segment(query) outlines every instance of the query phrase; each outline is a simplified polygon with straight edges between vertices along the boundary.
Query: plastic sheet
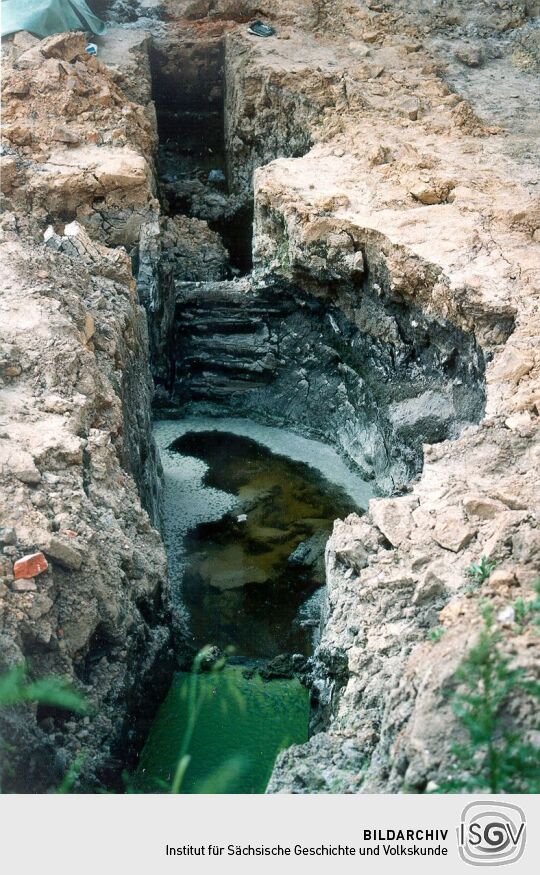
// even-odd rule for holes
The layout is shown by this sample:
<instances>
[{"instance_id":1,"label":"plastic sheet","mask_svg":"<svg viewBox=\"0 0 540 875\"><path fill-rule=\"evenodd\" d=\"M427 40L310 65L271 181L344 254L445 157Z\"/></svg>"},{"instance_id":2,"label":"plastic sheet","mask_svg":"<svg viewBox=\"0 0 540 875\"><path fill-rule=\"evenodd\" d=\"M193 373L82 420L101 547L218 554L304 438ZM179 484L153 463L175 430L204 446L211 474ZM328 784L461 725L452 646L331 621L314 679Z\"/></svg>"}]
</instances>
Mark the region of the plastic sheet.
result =
<instances>
[{"instance_id":1,"label":"plastic sheet","mask_svg":"<svg viewBox=\"0 0 540 875\"><path fill-rule=\"evenodd\" d=\"M84 0L2 0L1 4L2 20L2 37L25 29L36 36L43 37L71 30L90 30L95 34L102 35L106 29L105 23L91 11Z\"/></svg>"}]
</instances>

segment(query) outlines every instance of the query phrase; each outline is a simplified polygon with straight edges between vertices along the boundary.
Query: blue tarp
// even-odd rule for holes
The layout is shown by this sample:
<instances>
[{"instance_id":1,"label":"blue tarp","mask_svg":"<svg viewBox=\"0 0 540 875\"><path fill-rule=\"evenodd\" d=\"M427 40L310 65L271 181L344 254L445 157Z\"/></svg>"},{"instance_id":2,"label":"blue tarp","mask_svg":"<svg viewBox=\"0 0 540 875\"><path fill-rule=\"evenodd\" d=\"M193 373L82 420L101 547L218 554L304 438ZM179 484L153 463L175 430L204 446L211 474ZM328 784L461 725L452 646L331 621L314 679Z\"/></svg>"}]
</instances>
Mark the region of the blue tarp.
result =
<instances>
[{"instance_id":1,"label":"blue tarp","mask_svg":"<svg viewBox=\"0 0 540 875\"><path fill-rule=\"evenodd\" d=\"M84 0L2 0L1 5L2 22L1 35L5 36L23 30L42 37L71 30L90 30L95 34L102 35L106 29L104 22L91 11Z\"/></svg>"}]
</instances>

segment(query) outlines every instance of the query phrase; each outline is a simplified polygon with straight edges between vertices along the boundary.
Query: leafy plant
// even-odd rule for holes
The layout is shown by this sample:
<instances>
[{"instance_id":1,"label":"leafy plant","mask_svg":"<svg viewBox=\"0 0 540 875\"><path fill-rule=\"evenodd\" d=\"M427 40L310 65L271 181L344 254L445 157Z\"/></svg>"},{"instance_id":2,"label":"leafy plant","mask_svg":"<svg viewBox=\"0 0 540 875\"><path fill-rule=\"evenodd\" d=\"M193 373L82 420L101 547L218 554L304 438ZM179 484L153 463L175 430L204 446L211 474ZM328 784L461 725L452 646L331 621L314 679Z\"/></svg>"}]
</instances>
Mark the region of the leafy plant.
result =
<instances>
[{"instance_id":1,"label":"leafy plant","mask_svg":"<svg viewBox=\"0 0 540 875\"><path fill-rule=\"evenodd\" d=\"M513 605L515 618L515 623L523 629L531 620L534 626L540 626L540 580L535 581L535 598L526 602L522 597L517 598Z\"/></svg>"},{"instance_id":2,"label":"leafy plant","mask_svg":"<svg viewBox=\"0 0 540 875\"><path fill-rule=\"evenodd\" d=\"M0 709L28 702L43 704L78 713L83 713L87 712L87 706L83 698L62 678L50 677L34 681L28 681L26 668L25 664L19 664L0 677Z\"/></svg>"},{"instance_id":3,"label":"leafy plant","mask_svg":"<svg viewBox=\"0 0 540 875\"><path fill-rule=\"evenodd\" d=\"M482 790L494 793L535 793L540 791L540 762L538 749L523 739L522 734L504 729L504 711L515 693L523 693L540 700L540 685L529 680L521 668L511 668L509 657L500 649L500 632L494 627L492 609L488 606L483 611L484 625L477 643L464 658L455 675L456 686L450 693L453 709L468 736L466 741L453 747L456 762L449 780L439 786L439 792L467 791L472 792Z\"/></svg>"},{"instance_id":4,"label":"leafy plant","mask_svg":"<svg viewBox=\"0 0 540 875\"><path fill-rule=\"evenodd\" d=\"M60 785L56 790L56 794L67 794L71 793L78 778L87 756L85 752L78 753L78 755L70 765Z\"/></svg>"},{"instance_id":5,"label":"leafy plant","mask_svg":"<svg viewBox=\"0 0 540 875\"><path fill-rule=\"evenodd\" d=\"M430 629L427 636L429 640L435 643L441 639L444 634L445 630L443 626L438 626Z\"/></svg>"},{"instance_id":6,"label":"leafy plant","mask_svg":"<svg viewBox=\"0 0 540 875\"><path fill-rule=\"evenodd\" d=\"M190 680L188 696L188 717L187 724L182 741L181 749L175 773L169 792L173 794L181 793L181 787L192 756L188 753L198 716L205 700L205 691L200 689L199 678L201 669L211 653L211 647L205 647L198 652L194 660ZM221 670L225 663L225 659L219 659L212 667L212 671Z\"/></svg>"},{"instance_id":7,"label":"leafy plant","mask_svg":"<svg viewBox=\"0 0 540 875\"><path fill-rule=\"evenodd\" d=\"M189 684L187 707L188 715L187 725L182 740L182 744L175 773L171 785L166 791L173 794L182 793L182 786L191 758L189 750L199 715L208 695L208 685L200 683L200 673L207 665L213 651L211 645L201 649L197 654L193 663ZM242 756L234 756L211 773L199 787L197 792L204 793L223 793L234 781L245 768L246 764ZM235 700L240 710L245 710L246 705L243 697L232 678L227 679L225 675L225 682L229 693ZM232 651L227 650L220 658L212 662L209 673L221 672L226 665L227 657ZM226 709L224 701L222 706Z\"/></svg>"},{"instance_id":8,"label":"leafy plant","mask_svg":"<svg viewBox=\"0 0 540 875\"><path fill-rule=\"evenodd\" d=\"M178 753L175 759L175 767L170 778L162 778L154 777L152 781L152 791L175 794L184 792L185 777L193 757L191 751L193 738L201 712L209 697L215 694L215 684L208 682L212 676L221 673L227 662L227 658L233 651L229 648L217 659L213 658L215 648L208 646L201 649L195 656L188 680L187 696L183 704L185 720ZM247 768L247 760L239 754L232 756L212 771L194 787L196 793L226 793L236 780ZM221 699L220 704L223 717L227 717L228 703L234 702L241 713L246 711L246 703L244 697L238 688L236 680L225 672L220 676L220 688L225 694ZM126 772L123 776L126 794L140 792L137 774L131 776Z\"/></svg>"},{"instance_id":9,"label":"leafy plant","mask_svg":"<svg viewBox=\"0 0 540 875\"><path fill-rule=\"evenodd\" d=\"M492 572L498 564L496 560L490 560L486 557L482 556L478 563L471 563L465 570L465 574L470 580L479 585L487 580Z\"/></svg>"},{"instance_id":10,"label":"leafy plant","mask_svg":"<svg viewBox=\"0 0 540 875\"><path fill-rule=\"evenodd\" d=\"M22 663L11 669L0 677L0 711L27 703L36 703L50 706L80 714L86 713L88 709L85 699L71 687L66 680L56 677L49 677L34 681L28 681L26 664ZM67 793L71 791L82 765L83 760L79 757L70 767L57 791L59 793ZM6 744L6 750L10 751L10 747Z\"/></svg>"}]
</instances>

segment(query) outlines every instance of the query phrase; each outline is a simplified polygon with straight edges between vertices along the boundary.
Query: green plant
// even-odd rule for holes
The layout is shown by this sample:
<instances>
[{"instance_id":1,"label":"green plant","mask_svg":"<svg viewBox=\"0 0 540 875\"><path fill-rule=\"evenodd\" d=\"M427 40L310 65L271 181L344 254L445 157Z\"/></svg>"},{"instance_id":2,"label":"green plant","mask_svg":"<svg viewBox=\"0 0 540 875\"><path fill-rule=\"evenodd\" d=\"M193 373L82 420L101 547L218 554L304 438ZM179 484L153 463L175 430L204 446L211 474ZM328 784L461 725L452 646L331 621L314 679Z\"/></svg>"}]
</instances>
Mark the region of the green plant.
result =
<instances>
[{"instance_id":1,"label":"green plant","mask_svg":"<svg viewBox=\"0 0 540 875\"><path fill-rule=\"evenodd\" d=\"M534 585L535 593L534 599L526 601L520 596L515 601L513 607L514 607L515 623L523 629L530 621L536 626L540 626L540 580L537 580Z\"/></svg>"},{"instance_id":2,"label":"green plant","mask_svg":"<svg viewBox=\"0 0 540 875\"><path fill-rule=\"evenodd\" d=\"M175 766L171 776L165 778L153 777L151 792L157 792L176 794L184 792L211 793L226 793L236 780L247 768L247 762L243 756L237 755L232 756L209 773L197 784L190 783L191 790L184 791L186 775L193 758L191 750L193 738L201 712L210 697L215 696L216 684L212 682L212 678L217 679L216 675L220 674L219 685L222 695L220 702L223 718L227 717L228 703L234 702L240 712L246 712L246 702L234 679L222 671L226 665L228 656L232 655L233 651L230 647L217 659L213 658L215 648L207 646L199 651L194 658L188 680L187 695L182 707L185 719L183 723L184 728L180 739L179 750L175 757ZM140 780L136 771L133 775L124 772L123 777L125 792L130 794L140 792Z\"/></svg>"},{"instance_id":3,"label":"green plant","mask_svg":"<svg viewBox=\"0 0 540 875\"><path fill-rule=\"evenodd\" d=\"M34 681L28 681L26 665L22 662L0 677L0 711L27 703L36 703L49 706L76 713L83 714L87 712L88 708L84 698L73 689L63 678L49 677ZM80 755L69 768L57 792L62 793L70 792L75 782L82 765L83 760ZM9 746L5 745L6 753L10 750Z\"/></svg>"},{"instance_id":4,"label":"green plant","mask_svg":"<svg viewBox=\"0 0 540 875\"><path fill-rule=\"evenodd\" d=\"M505 709L517 692L540 700L540 686L528 679L522 669L511 667L509 657L504 654L500 646L500 632L494 627L492 609L486 605L483 610L484 625L477 642L462 661L454 677L455 685L450 694L453 709L468 737L464 743L454 745L453 751L456 761L449 779L439 786L439 792L467 791L472 792L482 790L494 793L535 793L540 791L539 751L518 733L509 731L504 726Z\"/></svg>"},{"instance_id":5,"label":"green plant","mask_svg":"<svg viewBox=\"0 0 540 875\"><path fill-rule=\"evenodd\" d=\"M190 680L187 706L188 710L188 720L182 741L182 745L174 777L169 790L173 794L180 794L183 780L191 759L190 753L188 753L198 716L205 699L205 693L200 691L199 676L202 666L212 651L210 647L205 647L198 652L194 660ZM213 671L220 670L224 664L224 660L219 660L212 667Z\"/></svg>"},{"instance_id":6,"label":"green plant","mask_svg":"<svg viewBox=\"0 0 540 875\"><path fill-rule=\"evenodd\" d=\"M435 643L441 639L444 634L445 630L441 625L429 630L427 636L429 640Z\"/></svg>"},{"instance_id":7,"label":"green plant","mask_svg":"<svg viewBox=\"0 0 540 875\"><path fill-rule=\"evenodd\" d=\"M522 597L519 597L514 603L514 612L515 620L516 624L523 627L526 623L527 619L527 607L526 603Z\"/></svg>"},{"instance_id":8,"label":"green plant","mask_svg":"<svg viewBox=\"0 0 540 875\"><path fill-rule=\"evenodd\" d=\"M478 563L472 563L465 568L465 576L478 585L487 580L492 572L498 564L496 560L490 560L486 557L482 556Z\"/></svg>"},{"instance_id":9,"label":"green plant","mask_svg":"<svg viewBox=\"0 0 540 875\"><path fill-rule=\"evenodd\" d=\"M67 794L71 793L78 778L85 761L87 757L87 753L81 751L70 765L60 785L56 790L56 794Z\"/></svg>"},{"instance_id":10,"label":"green plant","mask_svg":"<svg viewBox=\"0 0 540 875\"><path fill-rule=\"evenodd\" d=\"M200 674L203 667L207 662L212 653L213 648L208 646L201 649L196 655L193 663L189 685L187 708L188 712L188 722L182 740L182 745L175 773L168 792L174 794L180 793L186 772L191 760L189 749L199 714L206 699L208 687L200 684ZM218 769L208 778L201 792L224 792L224 788L242 771L244 764L240 758L233 758ZM212 663L210 671L213 673L222 671L226 663L226 654ZM232 681L228 685L229 691L236 699L241 708L245 707L244 700Z\"/></svg>"},{"instance_id":11,"label":"green plant","mask_svg":"<svg viewBox=\"0 0 540 875\"><path fill-rule=\"evenodd\" d=\"M78 713L84 713L88 710L84 699L63 679L55 677L44 678L36 681L28 681L26 668L25 664L19 664L0 677L0 709L28 702L43 704Z\"/></svg>"}]
</instances>

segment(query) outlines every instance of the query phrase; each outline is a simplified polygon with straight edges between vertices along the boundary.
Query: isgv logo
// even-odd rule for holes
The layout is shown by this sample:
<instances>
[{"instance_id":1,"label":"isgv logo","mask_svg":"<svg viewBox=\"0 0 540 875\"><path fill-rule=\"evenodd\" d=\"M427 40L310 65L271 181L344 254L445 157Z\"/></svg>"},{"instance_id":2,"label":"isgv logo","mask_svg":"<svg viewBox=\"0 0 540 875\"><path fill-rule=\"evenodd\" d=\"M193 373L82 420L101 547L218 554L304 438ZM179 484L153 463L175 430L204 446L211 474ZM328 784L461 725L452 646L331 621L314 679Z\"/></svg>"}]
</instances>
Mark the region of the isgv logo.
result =
<instances>
[{"instance_id":1,"label":"isgv logo","mask_svg":"<svg viewBox=\"0 0 540 875\"><path fill-rule=\"evenodd\" d=\"M524 851L526 839L526 821L524 812L517 805L497 801L472 802L463 809L460 824L457 831L459 852L462 860L472 865L483 866L497 866L513 863L521 857Z\"/></svg>"}]
</instances>

